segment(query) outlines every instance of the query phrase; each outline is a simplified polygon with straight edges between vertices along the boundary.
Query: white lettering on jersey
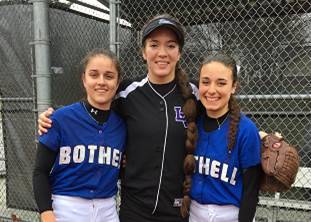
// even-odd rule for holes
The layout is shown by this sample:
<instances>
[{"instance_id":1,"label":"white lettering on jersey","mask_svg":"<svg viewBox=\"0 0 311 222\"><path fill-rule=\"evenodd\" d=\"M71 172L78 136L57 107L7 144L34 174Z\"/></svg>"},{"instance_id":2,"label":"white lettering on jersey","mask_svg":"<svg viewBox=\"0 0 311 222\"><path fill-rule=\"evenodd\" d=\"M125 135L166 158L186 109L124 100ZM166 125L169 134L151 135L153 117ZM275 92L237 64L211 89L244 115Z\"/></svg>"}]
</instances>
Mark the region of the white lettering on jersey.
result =
<instances>
[{"instance_id":1,"label":"white lettering on jersey","mask_svg":"<svg viewBox=\"0 0 311 222\"><path fill-rule=\"evenodd\" d=\"M230 176L230 170L228 173L229 165L226 163L222 163L216 160L212 160L203 156L196 156L194 157L197 163L198 169L198 173L201 174L205 175L209 175L214 178L216 178L228 183L229 182L230 184L235 185L236 183L236 177L238 170L236 167L233 167L233 170Z\"/></svg>"},{"instance_id":2,"label":"white lettering on jersey","mask_svg":"<svg viewBox=\"0 0 311 222\"><path fill-rule=\"evenodd\" d=\"M65 147L60 147L59 162L60 166L62 164L69 164L71 159L70 157L71 149L69 146L63 146Z\"/></svg>"},{"instance_id":3,"label":"white lettering on jersey","mask_svg":"<svg viewBox=\"0 0 311 222\"><path fill-rule=\"evenodd\" d=\"M199 173L202 174L209 175L210 160L209 158L205 158L201 156L200 158L199 156Z\"/></svg>"},{"instance_id":4,"label":"white lettering on jersey","mask_svg":"<svg viewBox=\"0 0 311 222\"><path fill-rule=\"evenodd\" d=\"M111 148L109 147L100 146L99 149L98 163L103 164L105 164L110 165L111 157Z\"/></svg>"},{"instance_id":5,"label":"white lettering on jersey","mask_svg":"<svg viewBox=\"0 0 311 222\"><path fill-rule=\"evenodd\" d=\"M221 163L219 161L213 160L211 164L211 170L210 175L215 178L219 178L219 174L220 168Z\"/></svg>"},{"instance_id":6,"label":"white lettering on jersey","mask_svg":"<svg viewBox=\"0 0 311 222\"><path fill-rule=\"evenodd\" d=\"M76 145L75 147L71 148L70 146L66 146L60 147L59 158L59 165L70 164L71 162L76 163L81 163L85 161L89 163L93 163L97 160L99 164L111 165L115 167L119 168L121 164L122 154L118 149L114 149L110 147L99 146L99 147L95 145L88 145L87 148L83 145ZM97 152L98 154L98 159L95 159ZM87 159L87 152L89 156Z\"/></svg>"},{"instance_id":7,"label":"white lettering on jersey","mask_svg":"<svg viewBox=\"0 0 311 222\"><path fill-rule=\"evenodd\" d=\"M237 169L238 168L234 167L232 175L230 180L230 184L235 185L236 183L236 177Z\"/></svg>"},{"instance_id":8,"label":"white lettering on jersey","mask_svg":"<svg viewBox=\"0 0 311 222\"><path fill-rule=\"evenodd\" d=\"M92 163L94 163L95 150L97 150L97 146L95 145L88 145L89 153L89 161L87 162Z\"/></svg>"},{"instance_id":9,"label":"white lettering on jersey","mask_svg":"<svg viewBox=\"0 0 311 222\"><path fill-rule=\"evenodd\" d=\"M121 158L120 159L120 154L119 150L115 149L113 151L112 163L110 164L115 167L119 167L120 166L120 162Z\"/></svg>"},{"instance_id":10,"label":"white lettering on jersey","mask_svg":"<svg viewBox=\"0 0 311 222\"><path fill-rule=\"evenodd\" d=\"M74 147L73 154L73 162L76 163L80 163L84 161L85 157L85 146L83 145L78 145Z\"/></svg>"},{"instance_id":11,"label":"white lettering on jersey","mask_svg":"<svg viewBox=\"0 0 311 222\"><path fill-rule=\"evenodd\" d=\"M228 166L229 165L224 163L222 168L221 179L222 181L227 182L228 182L229 178L227 176Z\"/></svg>"}]
</instances>

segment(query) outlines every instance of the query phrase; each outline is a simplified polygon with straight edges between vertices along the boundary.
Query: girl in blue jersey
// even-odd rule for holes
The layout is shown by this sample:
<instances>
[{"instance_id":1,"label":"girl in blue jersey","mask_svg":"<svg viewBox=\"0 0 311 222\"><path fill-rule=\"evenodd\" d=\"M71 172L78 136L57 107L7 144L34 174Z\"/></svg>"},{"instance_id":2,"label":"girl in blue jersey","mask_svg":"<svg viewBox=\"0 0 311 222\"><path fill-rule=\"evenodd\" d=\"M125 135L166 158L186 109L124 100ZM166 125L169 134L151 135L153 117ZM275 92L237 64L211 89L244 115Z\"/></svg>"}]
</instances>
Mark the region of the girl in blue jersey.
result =
<instances>
[{"instance_id":1,"label":"girl in blue jersey","mask_svg":"<svg viewBox=\"0 0 311 222\"><path fill-rule=\"evenodd\" d=\"M260 169L260 138L255 124L241 112L237 103L234 97L237 87L237 69L236 62L230 56L219 53L206 57L200 69L199 84L199 94L200 100L205 109L204 114L200 116L197 122L198 132L198 138L195 152L196 166L195 172L192 179L191 196L192 200L190 210L190 222L249 222L253 221L254 216L258 200Z\"/></svg>"},{"instance_id":2,"label":"girl in blue jersey","mask_svg":"<svg viewBox=\"0 0 311 222\"><path fill-rule=\"evenodd\" d=\"M119 175L120 164L126 137L126 130L124 121L110 108L120 81L120 68L117 58L112 52L101 49L94 49L81 61L81 77L86 94L86 99L59 109L52 115L53 125L49 132L39 137L39 141L33 178L34 194L43 222L66 222L70 221L81 222L119 222L114 197L117 191L117 182Z\"/></svg>"}]
</instances>

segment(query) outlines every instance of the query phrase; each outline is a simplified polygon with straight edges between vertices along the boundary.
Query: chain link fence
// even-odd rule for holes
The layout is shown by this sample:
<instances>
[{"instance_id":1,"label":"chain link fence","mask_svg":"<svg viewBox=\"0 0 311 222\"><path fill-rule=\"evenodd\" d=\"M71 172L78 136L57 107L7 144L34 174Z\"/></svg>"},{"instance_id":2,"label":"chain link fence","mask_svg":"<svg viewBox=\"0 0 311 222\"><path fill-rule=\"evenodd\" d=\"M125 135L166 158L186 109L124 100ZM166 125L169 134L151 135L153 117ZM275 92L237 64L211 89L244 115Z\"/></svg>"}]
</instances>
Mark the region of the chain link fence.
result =
<instances>
[{"instance_id":1,"label":"chain link fence","mask_svg":"<svg viewBox=\"0 0 311 222\"><path fill-rule=\"evenodd\" d=\"M260 202L256 216L256 221L306 222L311 220L310 164L311 136L311 7L310 1L297 1L291 0L285 1L269 0L245 1L229 0L219 1L215 0L207 1L188 0L160 1L149 0L139 1L123 0L121 4L121 18L125 19L131 23L132 34L130 38L121 31L120 37L121 41L120 57L125 73L132 76L147 74L139 51L140 45L139 32L143 24L153 15L164 13L168 13L179 19L186 26L186 43L183 51L182 66L193 80L197 80L199 67L203 57L215 51L222 50L231 55L236 59L241 67L239 75L240 84L239 99L243 111L254 120L259 128L268 132L279 131L291 143L297 146L301 159L301 168L294 186L289 192L273 194L261 193Z\"/></svg>"},{"instance_id":2,"label":"chain link fence","mask_svg":"<svg viewBox=\"0 0 311 222\"><path fill-rule=\"evenodd\" d=\"M77 70L77 65L85 53L95 47L111 47L109 38L110 30L108 13L109 4L116 4L118 17L123 19L117 27L115 43L125 77L131 78L146 74L146 69L140 53L140 31L143 24L154 14L168 13L176 17L186 26L186 43L182 55L181 65L193 80L197 80L200 63L204 56L215 51L222 50L234 57L241 67L239 75L240 81L239 100L243 111L253 119L259 128L269 132L277 130L291 143L297 146L301 159L301 167L295 185L290 191L279 194L261 193L255 221L270 222L311 222L311 183L309 178L311 174L311 21L311 3L307 0L238 0L209 1L189 0L162 1L156 0L147 0L97 1L97 5L92 6L82 1L56 1L49 1L49 25L51 68L52 104L56 108L81 99L83 94ZM36 86L34 66L33 6L31 1L22 0L0 1L0 157L0 221L10 221L11 214L16 214L24 221L39 221L32 195L31 175L36 147Z\"/></svg>"},{"instance_id":3,"label":"chain link fence","mask_svg":"<svg viewBox=\"0 0 311 222\"><path fill-rule=\"evenodd\" d=\"M36 214L26 210L28 206L33 206L34 201L25 199L31 188L31 168L28 166L33 162L35 146L34 143L35 134L33 93L33 83L31 77L32 63L31 48L29 44L32 40L32 23L31 21L32 7L24 1L12 2L14 1L0 1L0 68L0 112L0 130L0 202L0 221L6 221L11 218L11 214L15 214L18 207L19 213L26 221L31 221Z\"/></svg>"},{"instance_id":4,"label":"chain link fence","mask_svg":"<svg viewBox=\"0 0 311 222\"><path fill-rule=\"evenodd\" d=\"M16 215L23 221L39 221L32 190L32 172L36 147L36 121L37 117L35 64L34 53L34 37L33 6L31 1L12 1L0 1L0 100L0 210L0 221L11 221L12 215ZM78 65L83 56L92 49L98 47L109 48L109 20L102 16L104 10L87 5L83 6L64 1L49 1L49 26L52 94L52 105L56 108L84 98L78 71ZM83 12L87 9L87 14Z\"/></svg>"}]
</instances>

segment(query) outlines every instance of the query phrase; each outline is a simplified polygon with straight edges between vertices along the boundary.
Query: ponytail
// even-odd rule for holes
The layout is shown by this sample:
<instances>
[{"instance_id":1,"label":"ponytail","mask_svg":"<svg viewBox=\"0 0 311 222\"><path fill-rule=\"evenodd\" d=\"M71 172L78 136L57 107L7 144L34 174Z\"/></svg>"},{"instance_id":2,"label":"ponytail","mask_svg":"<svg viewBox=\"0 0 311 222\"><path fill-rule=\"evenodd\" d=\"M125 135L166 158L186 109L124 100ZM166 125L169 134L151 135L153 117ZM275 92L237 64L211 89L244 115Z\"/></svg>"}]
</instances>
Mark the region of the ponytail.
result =
<instances>
[{"instance_id":1,"label":"ponytail","mask_svg":"<svg viewBox=\"0 0 311 222\"><path fill-rule=\"evenodd\" d=\"M230 117L230 122L228 136L228 150L229 154L230 154L235 144L237 132L238 126L240 119L240 109L239 105L237 101L233 95L232 94L229 101Z\"/></svg>"},{"instance_id":2,"label":"ponytail","mask_svg":"<svg viewBox=\"0 0 311 222\"><path fill-rule=\"evenodd\" d=\"M184 164L183 168L184 168L185 179L183 183L183 197L181 209L181 214L183 218L188 217L191 200L189 194L191 186L192 175L195 169L195 159L193 154L195 149L197 137L198 137L198 132L197 127L195 122L197 114L196 103L195 99L192 94L192 89L189 83L188 77L182 69L177 64L176 71L176 75L177 84L182 94L184 101L183 105L182 110L185 116L187 123L186 137L185 146L186 152L187 154L184 160Z\"/></svg>"}]
</instances>

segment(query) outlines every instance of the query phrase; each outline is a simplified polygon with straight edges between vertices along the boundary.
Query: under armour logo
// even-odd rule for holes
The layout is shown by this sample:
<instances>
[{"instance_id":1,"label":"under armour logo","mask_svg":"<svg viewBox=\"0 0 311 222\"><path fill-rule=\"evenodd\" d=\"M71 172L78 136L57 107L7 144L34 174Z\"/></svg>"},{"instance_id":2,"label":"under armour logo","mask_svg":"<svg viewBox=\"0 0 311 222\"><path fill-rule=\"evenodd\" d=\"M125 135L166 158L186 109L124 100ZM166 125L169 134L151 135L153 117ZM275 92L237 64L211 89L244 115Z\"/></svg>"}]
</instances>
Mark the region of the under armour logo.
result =
<instances>
[{"instance_id":1,"label":"under armour logo","mask_svg":"<svg viewBox=\"0 0 311 222\"><path fill-rule=\"evenodd\" d=\"M95 113L93 114L97 115L98 110L96 110L92 108L91 111L91 113Z\"/></svg>"},{"instance_id":2,"label":"under armour logo","mask_svg":"<svg viewBox=\"0 0 311 222\"><path fill-rule=\"evenodd\" d=\"M175 118L176 122L182 122L184 126L184 128L187 128L187 125L184 113L182 112L182 108L179 106L175 106L174 108L176 116L175 114Z\"/></svg>"}]
</instances>

